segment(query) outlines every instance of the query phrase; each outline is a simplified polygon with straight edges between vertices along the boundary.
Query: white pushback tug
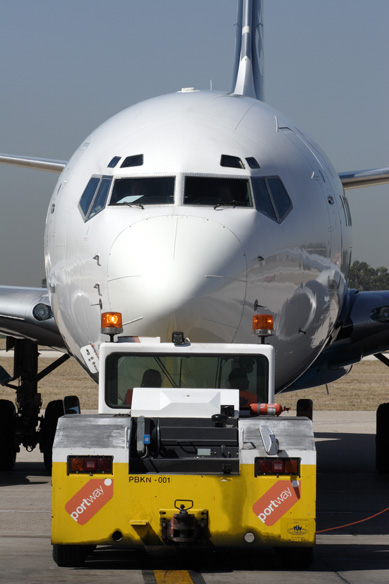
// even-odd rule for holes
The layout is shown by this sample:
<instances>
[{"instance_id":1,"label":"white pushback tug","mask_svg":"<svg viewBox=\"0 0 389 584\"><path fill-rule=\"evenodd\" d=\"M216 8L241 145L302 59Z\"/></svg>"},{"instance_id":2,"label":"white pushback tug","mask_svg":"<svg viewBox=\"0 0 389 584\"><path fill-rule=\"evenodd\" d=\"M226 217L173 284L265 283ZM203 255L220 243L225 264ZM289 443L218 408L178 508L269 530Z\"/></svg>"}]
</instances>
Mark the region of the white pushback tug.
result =
<instances>
[{"instance_id":1,"label":"white pushback tug","mask_svg":"<svg viewBox=\"0 0 389 584\"><path fill-rule=\"evenodd\" d=\"M99 370L99 413L94 415L65 415L59 419L53 450L52 488L52 539L54 559L59 566L80 566L98 544L125 547L153 546L258 548L272 545L286 559L304 566L310 563L315 540L316 454L311 420L305 417L278 416L286 409L274 402L274 347L264 344L264 336L271 334L272 320L266 315L256 315L253 326L262 342L258 344L190 343L182 333L173 333L173 343L162 343L157 339L122 338L101 344ZM102 318L102 331L112 338L121 331L121 314L105 313Z\"/></svg>"}]
</instances>

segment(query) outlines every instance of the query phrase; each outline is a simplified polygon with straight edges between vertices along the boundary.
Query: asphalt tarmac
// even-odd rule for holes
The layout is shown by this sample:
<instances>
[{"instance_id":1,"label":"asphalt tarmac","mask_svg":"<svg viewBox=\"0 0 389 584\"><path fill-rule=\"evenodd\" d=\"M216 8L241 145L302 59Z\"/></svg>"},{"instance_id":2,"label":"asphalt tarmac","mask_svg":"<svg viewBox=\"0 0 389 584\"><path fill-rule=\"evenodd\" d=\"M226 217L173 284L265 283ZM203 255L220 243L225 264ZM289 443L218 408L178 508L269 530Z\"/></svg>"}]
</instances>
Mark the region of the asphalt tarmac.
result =
<instances>
[{"instance_id":1,"label":"asphalt tarmac","mask_svg":"<svg viewBox=\"0 0 389 584\"><path fill-rule=\"evenodd\" d=\"M330 584L340 582L353 584L366 583L387 583L389 579L389 510L382 513L389 505L389 475L377 475L374 464L375 433L375 412L315 412L314 419L318 456L317 524L318 535L313 564L308 570L291 572L282 569L277 558L271 551L261 554L194 554L183 556L173 552L126 552L105 548L98 548L82 568L58 568L51 558L50 529L50 512L51 496L50 475L45 471L40 452L20 453L13 473L0 473L0 582L21 584L68 583L105 583L130 582L134 584L237 584L268 583Z\"/></svg>"}]
</instances>

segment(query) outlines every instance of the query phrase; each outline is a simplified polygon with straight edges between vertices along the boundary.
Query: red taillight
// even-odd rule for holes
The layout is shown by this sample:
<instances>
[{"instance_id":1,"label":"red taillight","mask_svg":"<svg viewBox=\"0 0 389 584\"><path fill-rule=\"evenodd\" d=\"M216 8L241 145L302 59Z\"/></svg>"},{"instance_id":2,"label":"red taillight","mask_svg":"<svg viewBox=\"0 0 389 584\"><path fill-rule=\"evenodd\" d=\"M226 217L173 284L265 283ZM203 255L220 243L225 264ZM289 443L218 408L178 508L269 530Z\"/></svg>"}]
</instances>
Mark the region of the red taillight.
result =
<instances>
[{"instance_id":1,"label":"red taillight","mask_svg":"<svg viewBox=\"0 0 389 584\"><path fill-rule=\"evenodd\" d=\"M69 472L74 473L80 472L84 472L84 462L82 458L76 457L70 457L68 460L68 468Z\"/></svg>"},{"instance_id":2,"label":"red taillight","mask_svg":"<svg viewBox=\"0 0 389 584\"><path fill-rule=\"evenodd\" d=\"M113 456L70 456L68 459L68 474L75 474L80 473L85 474L112 474L113 462Z\"/></svg>"},{"instance_id":3,"label":"red taillight","mask_svg":"<svg viewBox=\"0 0 389 584\"><path fill-rule=\"evenodd\" d=\"M268 458L269 459L257 459L255 460L255 464L256 476L259 474L272 474L272 459Z\"/></svg>"},{"instance_id":4,"label":"red taillight","mask_svg":"<svg viewBox=\"0 0 389 584\"><path fill-rule=\"evenodd\" d=\"M285 474L301 475L300 474L300 460L298 459L292 458L290 459L285 459Z\"/></svg>"},{"instance_id":5,"label":"red taillight","mask_svg":"<svg viewBox=\"0 0 389 584\"><path fill-rule=\"evenodd\" d=\"M99 460L98 467L98 471L96 472L99 472L107 474L112 474L113 458L114 457L101 457Z\"/></svg>"},{"instance_id":6,"label":"red taillight","mask_svg":"<svg viewBox=\"0 0 389 584\"><path fill-rule=\"evenodd\" d=\"M300 475L300 459L296 458L255 458L255 476L266 475Z\"/></svg>"}]
</instances>

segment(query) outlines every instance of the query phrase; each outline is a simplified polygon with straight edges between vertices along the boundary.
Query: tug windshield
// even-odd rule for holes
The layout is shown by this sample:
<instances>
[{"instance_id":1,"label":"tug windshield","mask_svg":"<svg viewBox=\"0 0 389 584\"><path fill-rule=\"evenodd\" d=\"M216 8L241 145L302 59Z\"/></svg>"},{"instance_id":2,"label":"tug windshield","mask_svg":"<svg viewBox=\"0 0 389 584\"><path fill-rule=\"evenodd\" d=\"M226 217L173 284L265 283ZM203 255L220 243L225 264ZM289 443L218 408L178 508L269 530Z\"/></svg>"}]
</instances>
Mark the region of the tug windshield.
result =
<instances>
[{"instance_id":1,"label":"tug windshield","mask_svg":"<svg viewBox=\"0 0 389 584\"><path fill-rule=\"evenodd\" d=\"M133 388L139 387L231 389L238 389L240 393L240 409L249 409L250 403L267 402L268 373L268 359L263 355L214 355L188 354L184 355L172 354L143 354L114 353L108 356L106 366L106 401L109 406L115 408L131 407Z\"/></svg>"}]
</instances>

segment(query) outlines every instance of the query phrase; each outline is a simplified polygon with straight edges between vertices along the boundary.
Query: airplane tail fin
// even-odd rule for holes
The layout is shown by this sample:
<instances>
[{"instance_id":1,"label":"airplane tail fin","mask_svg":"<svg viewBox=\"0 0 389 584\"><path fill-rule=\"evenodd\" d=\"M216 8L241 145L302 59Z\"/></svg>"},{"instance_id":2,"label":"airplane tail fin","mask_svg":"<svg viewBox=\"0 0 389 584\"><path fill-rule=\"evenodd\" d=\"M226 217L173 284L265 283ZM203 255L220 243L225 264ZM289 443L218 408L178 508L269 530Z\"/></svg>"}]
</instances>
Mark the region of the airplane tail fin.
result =
<instances>
[{"instance_id":1,"label":"airplane tail fin","mask_svg":"<svg viewBox=\"0 0 389 584\"><path fill-rule=\"evenodd\" d=\"M233 82L233 86L232 90L234 94L247 96L263 100L263 45L262 0L239 0L236 28L236 38Z\"/></svg>"}]
</instances>

